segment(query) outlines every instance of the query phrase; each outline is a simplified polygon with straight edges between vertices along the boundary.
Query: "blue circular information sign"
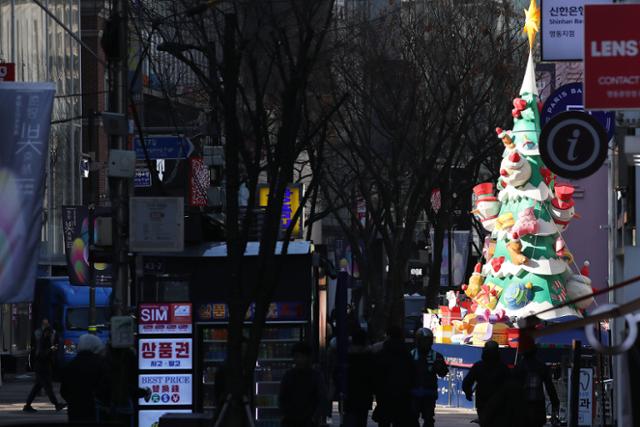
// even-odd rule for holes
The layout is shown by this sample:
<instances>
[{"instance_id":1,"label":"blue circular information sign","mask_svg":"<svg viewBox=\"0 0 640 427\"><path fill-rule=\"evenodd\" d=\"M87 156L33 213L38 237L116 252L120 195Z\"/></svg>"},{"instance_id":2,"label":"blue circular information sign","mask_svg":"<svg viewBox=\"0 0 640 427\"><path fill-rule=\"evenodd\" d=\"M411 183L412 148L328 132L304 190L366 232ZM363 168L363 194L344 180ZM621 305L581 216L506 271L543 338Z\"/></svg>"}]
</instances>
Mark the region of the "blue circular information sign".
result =
<instances>
[{"instance_id":1,"label":"blue circular information sign","mask_svg":"<svg viewBox=\"0 0 640 427\"><path fill-rule=\"evenodd\" d=\"M541 124L543 128L555 116L561 113L569 111L584 111L583 104L583 87L582 83L569 83L555 90L551 95L544 103L541 115ZM615 127L615 111L585 111L598 121L606 131L609 140L614 137Z\"/></svg>"}]
</instances>

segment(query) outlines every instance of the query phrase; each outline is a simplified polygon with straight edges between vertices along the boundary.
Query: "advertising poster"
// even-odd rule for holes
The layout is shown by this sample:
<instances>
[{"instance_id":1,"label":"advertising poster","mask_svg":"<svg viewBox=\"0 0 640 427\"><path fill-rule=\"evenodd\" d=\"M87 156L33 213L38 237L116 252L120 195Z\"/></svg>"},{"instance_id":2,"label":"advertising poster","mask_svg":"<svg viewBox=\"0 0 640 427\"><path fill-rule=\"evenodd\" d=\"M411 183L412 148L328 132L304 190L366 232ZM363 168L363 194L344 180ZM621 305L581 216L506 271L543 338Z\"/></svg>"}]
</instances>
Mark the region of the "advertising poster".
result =
<instances>
[{"instance_id":1,"label":"advertising poster","mask_svg":"<svg viewBox=\"0 0 640 427\"><path fill-rule=\"evenodd\" d=\"M192 303L160 303L158 304L139 304L138 331L141 334L192 334Z\"/></svg>"},{"instance_id":2,"label":"advertising poster","mask_svg":"<svg viewBox=\"0 0 640 427\"><path fill-rule=\"evenodd\" d=\"M88 208L85 206L62 206L63 222L63 230L66 260L69 279L72 284L83 285L89 285L89 231ZM110 286L112 279L112 275L110 265L105 263L94 263L94 280L96 285L101 286ZM96 210L96 216L101 214L100 210ZM94 217L94 226L96 221Z\"/></svg>"},{"instance_id":3,"label":"advertising poster","mask_svg":"<svg viewBox=\"0 0 640 427\"><path fill-rule=\"evenodd\" d=\"M53 83L23 83L1 82L0 87L0 134L2 138L0 145L0 192L2 203L0 203L0 303L15 303L32 301L38 266L37 260L40 254L42 217L42 205L44 196L46 163L49 155L49 136L51 116L55 87Z\"/></svg>"},{"instance_id":4,"label":"advertising poster","mask_svg":"<svg viewBox=\"0 0 640 427\"><path fill-rule=\"evenodd\" d=\"M640 108L640 75L637 70L638 60L640 56L640 28L637 24L640 19L640 4L596 4L585 6L584 33L584 106L587 110L602 110L635 109Z\"/></svg>"},{"instance_id":5,"label":"advertising poster","mask_svg":"<svg viewBox=\"0 0 640 427\"><path fill-rule=\"evenodd\" d=\"M152 393L149 402L145 402L143 398L139 398L139 404L147 406L176 405L192 405L192 374L146 374L138 376L138 384L140 388L150 388Z\"/></svg>"},{"instance_id":6,"label":"advertising poster","mask_svg":"<svg viewBox=\"0 0 640 427\"><path fill-rule=\"evenodd\" d=\"M191 338L141 338L138 342L139 369L191 369L192 365L193 347Z\"/></svg>"}]
</instances>

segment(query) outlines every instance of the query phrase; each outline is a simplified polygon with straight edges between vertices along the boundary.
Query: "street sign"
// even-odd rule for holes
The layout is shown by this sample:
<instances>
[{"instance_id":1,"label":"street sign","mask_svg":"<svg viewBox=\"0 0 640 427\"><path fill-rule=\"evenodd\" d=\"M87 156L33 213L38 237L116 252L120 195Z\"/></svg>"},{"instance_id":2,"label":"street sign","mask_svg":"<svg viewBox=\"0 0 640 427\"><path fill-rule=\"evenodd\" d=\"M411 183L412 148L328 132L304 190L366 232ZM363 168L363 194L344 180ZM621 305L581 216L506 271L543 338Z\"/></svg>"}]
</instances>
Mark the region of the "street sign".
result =
<instances>
[{"instance_id":1,"label":"street sign","mask_svg":"<svg viewBox=\"0 0 640 427\"><path fill-rule=\"evenodd\" d=\"M593 425L593 407L594 403L593 380L593 368L580 368L580 373L578 405L578 426L589 426ZM572 369L568 369L568 396L569 396L568 400L571 401L571 379Z\"/></svg>"},{"instance_id":2,"label":"street sign","mask_svg":"<svg viewBox=\"0 0 640 427\"><path fill-rule=\"evenodd\" d=\"M151 187L152 183L151 174L148 168L136 168L134 179L134 187L138 188L147 187Z\"/></svg>"},{"instance_id":3,"label":"street sign","mask_svg":"<svg viewBox=\"0 0 640 427\"><path fill-rule=\"evenodd\" d=\"M607 155L607 136L605 130L595 118L585 112L573 111L567 111L559 114L552 118L542 129L539 147L541 157L546 166L554 173L564 178L573 179L583 178L596 172L603 163Z\"/></svg>"},{"instance_id":4,"label":"street sign","mask_svg":"<svg viewBox=\"0 0 640 427\"><path fill-rule=\"evenodd\" d=\"M584 111L583 102L583 87L582 83L570 83L559 87L545 102L541 114L541 122L542 126L546 125L553 117L560 113L567 111ZM609 140L614 137L615 129L615 111L588 111L587 113L593 116L604 128L607 134Z\"/></svg>"},{"instance_id":5,"label":"street sign","mask_svg":"<svg viewBox=\"0 0 640 427\"><path fill-rule=\"evenodd\" d=\"M541 53L542 61L581 61L583 57L583 43L584 33L583 29L584 13L584 5L594 3L612 3L612 0L541 0L540 4L541 16Z\"/></svg>"},{"instance_id":6,"label":"street sign","mask_svg":"<svg viewBox=\"0 0 640 427\"><path fill-rule=\"evenodd\" d=\"M640 51L640 28L637 24L640 20L640 4L613 4L611 5L585 5L584 24L585 33L584 42L584 101L585 109L611 110L618 109L640 109L640 75L637 70Z\"/></svg>"},{"instance_id":7,"label":"street sign","mask_svg":"<svg viewBox=\"0 0 640 427\"><path fill-rule=\"evenodd\" d=\"M15 64L13 63L0 63L0 82L4 82L15 81Z\"/></svg>"},{"instance_id":8,"label":"street sign","mask_svg":"<svg viewBox=\"0 0 640 427\"><path fill-rule=\"evenodd\" d=\"M151 135L144 138L144 143L149 159L181 159L188 158L194 150L194 146L188 137L173 135ZM141 160L146 160L145 151L139 137L134 137L134 149L136 153L136 159Z\"/></svg>"},{"instance_id":9,"label":"street sign","mask_svg":"<svg viewBox=\"0 0 640 427\"><path fill-rule=\"evenodd\" d=\"M130 250L134 252L178 252L184 249L184 202L182 197L131 197L129 214L130 234Z\"/></svg>"}]
</instances>

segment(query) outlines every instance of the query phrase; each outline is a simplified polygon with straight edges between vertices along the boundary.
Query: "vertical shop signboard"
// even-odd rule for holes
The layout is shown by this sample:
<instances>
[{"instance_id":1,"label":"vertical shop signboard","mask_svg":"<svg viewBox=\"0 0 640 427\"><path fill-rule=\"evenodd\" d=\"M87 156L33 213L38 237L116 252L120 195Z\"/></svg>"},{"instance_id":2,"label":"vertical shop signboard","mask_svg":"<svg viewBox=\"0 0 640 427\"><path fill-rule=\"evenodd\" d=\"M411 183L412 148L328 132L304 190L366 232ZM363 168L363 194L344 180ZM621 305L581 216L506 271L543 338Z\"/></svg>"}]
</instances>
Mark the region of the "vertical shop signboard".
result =
<instances>
[{"instance_id":1,"label":"vertical shop signboard","mask_svg":"<svg viewBox=\"0 0 640 427\"><path fill-rule=\"evenodd\" d=\"M140 408L138 418L138 427L151 427L157 424L160 417L166 413L190 413L193 409L193 326L192 303L144 303L139 305L138 346L138 385L142 388L148 388L152 391L149 400L139 399Z\"/></svg>"}]
</instances>

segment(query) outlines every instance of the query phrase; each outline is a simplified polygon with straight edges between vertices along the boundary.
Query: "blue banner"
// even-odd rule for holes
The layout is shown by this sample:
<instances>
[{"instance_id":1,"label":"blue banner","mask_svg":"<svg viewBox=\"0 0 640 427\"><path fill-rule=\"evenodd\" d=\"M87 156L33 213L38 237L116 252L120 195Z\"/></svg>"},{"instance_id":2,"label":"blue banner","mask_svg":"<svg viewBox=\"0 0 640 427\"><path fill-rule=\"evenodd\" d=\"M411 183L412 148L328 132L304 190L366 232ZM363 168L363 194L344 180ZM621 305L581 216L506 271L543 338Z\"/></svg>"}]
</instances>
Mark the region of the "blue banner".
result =
<instances>
[{"instance_id":1,"label":"blue banner","mask_svg":"<svg viewBox=\"0 0 640 427\"><path fill-rule=\"evenodd\" d=\"M32 301L38 265L42 220L42 206L44 191L44 176L48 154L48 144L51 116L55 87L52 83L6 83L0 83L0 275L0 303L12 303Z\"/></svg>"}]
</instances>

